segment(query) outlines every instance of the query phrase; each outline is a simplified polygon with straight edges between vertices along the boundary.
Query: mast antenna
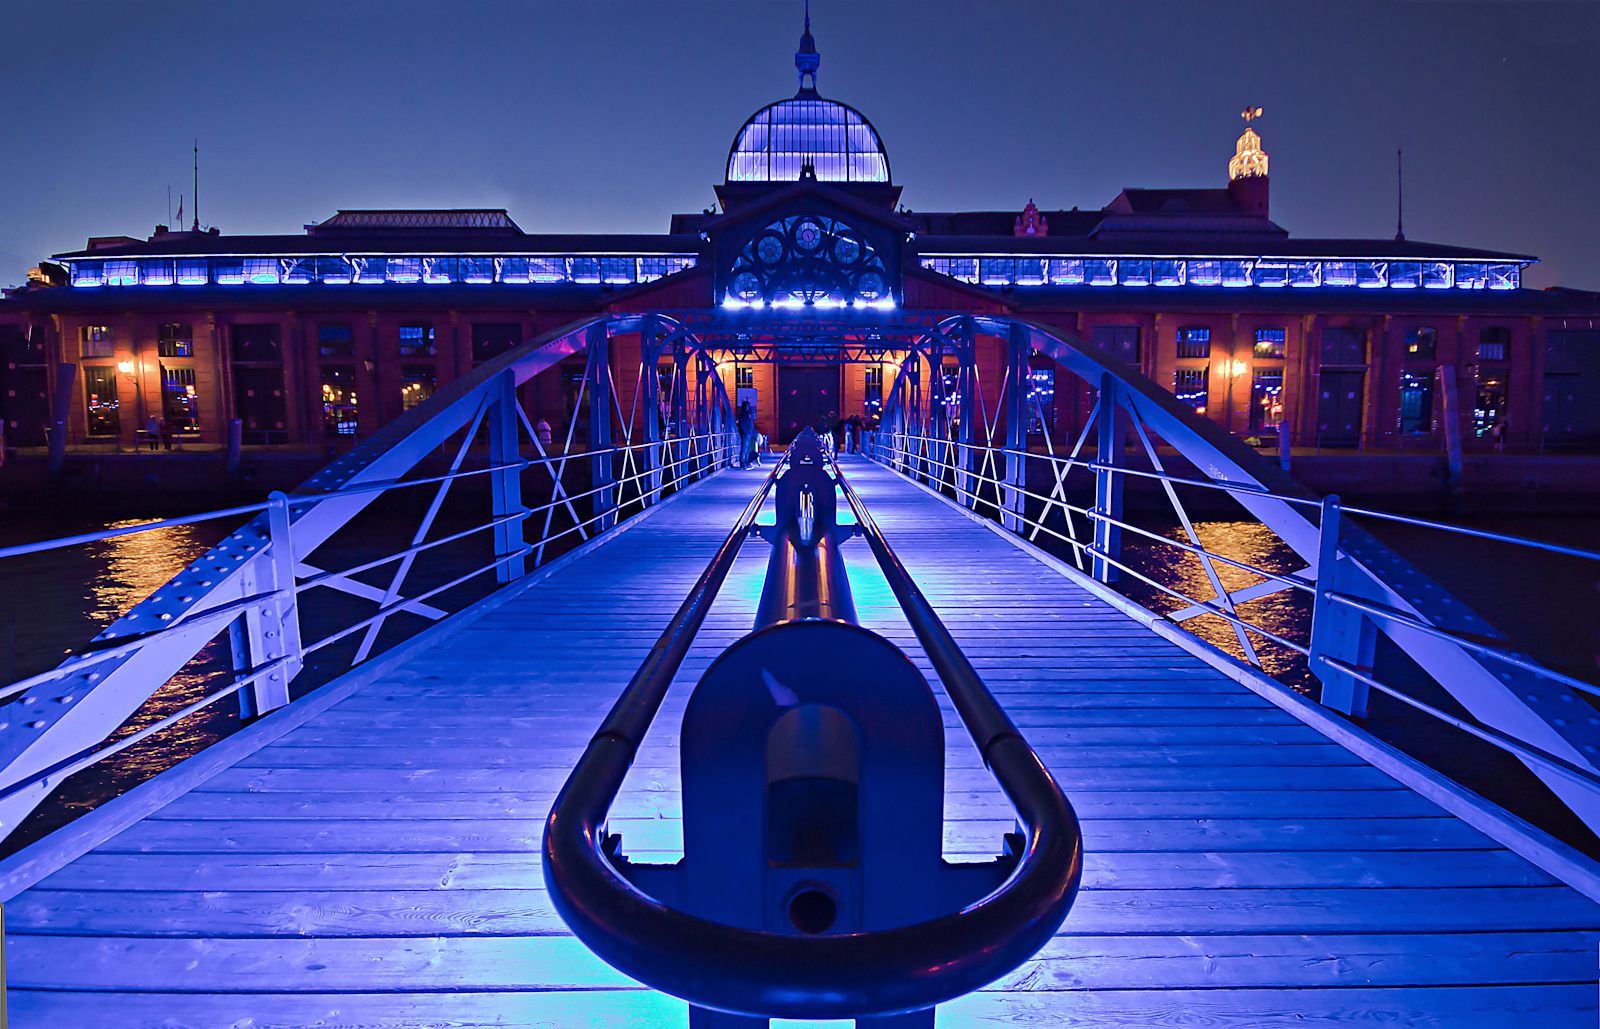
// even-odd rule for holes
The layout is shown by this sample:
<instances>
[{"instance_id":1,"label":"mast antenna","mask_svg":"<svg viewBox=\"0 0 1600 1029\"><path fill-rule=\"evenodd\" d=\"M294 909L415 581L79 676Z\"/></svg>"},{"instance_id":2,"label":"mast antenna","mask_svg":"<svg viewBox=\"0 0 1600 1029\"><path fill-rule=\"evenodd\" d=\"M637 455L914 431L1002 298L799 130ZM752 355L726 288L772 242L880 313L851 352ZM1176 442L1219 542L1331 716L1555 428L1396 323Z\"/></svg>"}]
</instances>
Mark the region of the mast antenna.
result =
<instances>
[{"instance_id":1,"label":"mast antenna","mask_svg":"<svg viewBox=\"0 0 1600 1029\"><path fill-rule=\"evenodd\" d=\"M194 191L192 197L192 202L194 218L192 231L196 232L200 231L200 225L198 217L198 142L196 138L194 145Z\"/></svg>"},{"instance_id":2,"label":"mast antenna","mask_svg":"<svg viewBox=\"0 0 1600 1029\"><path fill-rule=\"evenodd\" d=\"M1402 150L1397 147L1397 230L1395 238L1399 242L1405 240L1403 229L1403 167Z\"/></svg>"}]
</instances>

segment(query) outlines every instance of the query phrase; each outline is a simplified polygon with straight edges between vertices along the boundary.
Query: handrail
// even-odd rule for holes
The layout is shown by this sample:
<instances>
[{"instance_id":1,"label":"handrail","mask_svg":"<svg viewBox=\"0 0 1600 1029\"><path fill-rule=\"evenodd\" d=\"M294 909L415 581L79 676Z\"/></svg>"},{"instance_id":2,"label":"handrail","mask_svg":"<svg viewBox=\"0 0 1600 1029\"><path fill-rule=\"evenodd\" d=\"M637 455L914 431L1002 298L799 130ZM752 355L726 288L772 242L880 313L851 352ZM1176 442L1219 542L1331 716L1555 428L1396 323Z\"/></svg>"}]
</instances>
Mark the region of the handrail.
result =
<instances>
[{"instance_id":1,"label":"handrail","mask_svg":"<svg viewBox=\"0 0 1600 1029\"><path fill-rule=\"evenodd\" d=\"M1208 550L1191 533L1188 541L1171 539L1120 518L1097 499L1090 509L1068 501L1061 487L1065 471L1078 468L1104 475L1124 475L1162 482L1170 495L1174 484L1219 491L1249 505L1249 501L1265 499L1302 509L1317 505L1327 519L1326 502L1294 494L1287 489L1231 480L1233 476L1201 479L1167 473L1151 449L1143 428L1134 422L1156 467L1139 470L1110 460L1032 452L994 440L970 442L898 428L876 436L866 449L873 457L913 478L954 490L959 503L994 505L1001 520L1014 519L1016 533L1045 533L1094 559L1190 606L1173 616L1177 622L1202 613L1227 622L1239 637L1249 659L1257 661L1244 641L1246 633L1257 635L1310 660L1312 671L1326 682L1325 669L1371 688L1522 760L1586 821L1593 823L1592 805L1600 798L1600 775L1582 766L1593 765L1593 744L1563 755L1558 736L1532 740L1525 720L1499 724L1494 712L1467 705L1471 719L1456 718L1376 679L1362 663L1299 644L1239 615L1233 605L1253 599L1250 591L1257 585L1310 594L1319 609L1323 606L1359 613L1385 633L1410 633L1411 653L1417 639L1485 664L1482 672L1502 680L1525 674L1529 679L1502 687L1536 703L1547 691L1529 687L1541 679L1545 683L1600 697L1600 687L1530 659L1484 624L1438 622L1384 582L1376 595L1339 577L1346 557L1381 548L1362 533L1351 538L1338 532L1340 514L1355 514L1589 560L1600 559L1598 552L1374 510L1341 506L1335 497L1334 534L1337 538L1338 567L1320 570L1335 574L1312 580L1284 575ZM1140 571L1102 544L1100 531L1093 540L1077 538L1070 525L1070 514L1086 518L1091 525L1114 526L1210 563L1226 564L1269 580L1241 591L1224 590L1211 572L1215 600L1196 599ZM1057 480L1048 497L1027 488L1013 462L1044 461ZM1279 522L1269 524L1311 566L1302 574L1315 577L1327 557L1305 553L1305 539L1289 540ZM1044 524L1052 508L1068 515L1070 537ZM977 453L1003 454L1008 471L972 457ZM1124 405L1136 420L1146 412L1142 405ZM1030 514L1024 500L1043 504L1043 512ZM1569 726L1570 715L1553 719L1552 727ZM1313 539L1322 539L1321 521L1312 523Z\"/></svg>"},{"instance_id":2,"label":"handrail","mask_svg":"<svg viewBox=\"0 0 1600 1029\"><path fill-rule=\"evenodd\" d=\"M1054 782L955 645L846 485L844 489L900 597L988 764L1016 807L1028 837L1019 865L1000 888L958 912L906 927L833 936L792 936L729 926L672 909L632 886L610 863L603 823L652 717L772 484L782 463L747 507L566 781L546 823L543 846L545 880L558 912L577 937L611 967L699 1007L759 1017L838 1018L890 1014L929 1008L991 983L1041 948L1063 922L1082 875L1082 842L1076 816Z\"/></svg>"}]
</instances>

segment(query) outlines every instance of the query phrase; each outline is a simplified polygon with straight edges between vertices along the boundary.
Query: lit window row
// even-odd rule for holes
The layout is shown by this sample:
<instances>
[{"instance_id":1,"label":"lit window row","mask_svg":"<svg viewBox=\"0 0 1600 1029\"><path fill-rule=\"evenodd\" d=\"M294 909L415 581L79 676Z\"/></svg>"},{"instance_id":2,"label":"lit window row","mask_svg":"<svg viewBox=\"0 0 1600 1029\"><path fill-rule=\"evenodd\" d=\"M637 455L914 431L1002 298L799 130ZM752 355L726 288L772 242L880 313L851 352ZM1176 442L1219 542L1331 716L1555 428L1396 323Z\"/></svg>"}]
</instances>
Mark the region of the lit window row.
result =
<instances>
[{"instance_id":1,"label":"lit window row","mask_svg":"<svg viewBox=\"0 0 1600 1029\"><path fill-rule=\"evenodd\" d=\"M1125 286L1328 287L1510 290L1520 288L1521 264L1449 261L1322 260L1273 258L1244 259L1182 258L923 256L921 267L965 282L992 287L1060 285Z\"/></svg>"},{"instance_id":2,"label":"lit window row","mask_svg":"<svg viewBox=\"0 0 1600 1029\"><path fill-rule=\"evenodd\" d=\"M251 256L187 258L143 258L66 261L73 287L117 286L326 284L331 285L397 283L403 284L488 283L532 284L563 283L622 285L649 282L696 265L694 255L401 256L318 256L294 257Z\"/></svg>"}]
</instances>

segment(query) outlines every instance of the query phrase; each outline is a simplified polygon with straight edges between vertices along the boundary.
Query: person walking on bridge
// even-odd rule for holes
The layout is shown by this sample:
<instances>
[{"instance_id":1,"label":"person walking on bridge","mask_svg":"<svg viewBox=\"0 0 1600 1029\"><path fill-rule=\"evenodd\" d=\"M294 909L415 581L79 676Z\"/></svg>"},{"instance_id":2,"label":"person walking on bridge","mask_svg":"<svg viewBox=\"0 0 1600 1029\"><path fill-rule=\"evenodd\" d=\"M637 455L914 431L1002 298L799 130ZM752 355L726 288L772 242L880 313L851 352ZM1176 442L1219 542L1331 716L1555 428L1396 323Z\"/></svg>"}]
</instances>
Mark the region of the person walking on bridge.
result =
<instances>
[{"instance_id":1,"label":"person walking on bridge","mask_svg":"<svg viewBox=\"0 0 1600 1029\"><path fill-rule=\"evenodd\" d=\"M736 414L736 426L739 438L739 468L743 469L747 467L752 453L754 441L754 415L749 401L741 401Z\"/></svg>"}]
</instances>

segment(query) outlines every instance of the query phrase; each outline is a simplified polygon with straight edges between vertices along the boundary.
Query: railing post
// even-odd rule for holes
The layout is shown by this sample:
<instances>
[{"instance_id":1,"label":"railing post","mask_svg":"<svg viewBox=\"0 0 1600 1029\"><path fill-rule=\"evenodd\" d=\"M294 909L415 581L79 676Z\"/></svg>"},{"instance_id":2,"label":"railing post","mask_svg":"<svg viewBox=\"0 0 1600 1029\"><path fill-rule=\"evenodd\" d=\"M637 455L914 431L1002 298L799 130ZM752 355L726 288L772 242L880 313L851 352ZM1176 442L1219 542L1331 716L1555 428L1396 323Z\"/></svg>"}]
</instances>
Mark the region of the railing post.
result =
<instances>
[{"instance_id":1,"label":"railing post","mask_svg":"<svg viewBox=\"0 0 1600 1029\"><path fill-rule=\"evenodd\" d=\"M959 422L957 437L957 459L954 463L959 470L953 478L958 489L957 501L965 506L975 509L977 489L976 472L978 463L973 444L975 437L973 426L976 411L975 334L972 321L968 318L962 325L960 345L957 349L958 369Z\"/></svg>"},{"instance_id":2,"label":"railing post","mask_svg":"<svg viewBox=\"0 0 1600 1029\"><path fill-rule=\"evenodd\" d=\"M606 325L598 324L588 328L588 364L587 371L590 408L588 445L591 455L591 503L597 531L604 531L615 525L615 481L613 473L612 436L613 419L611 370L609 360L609 337Z\"/></svg>"},{"instance_id":3,"label":"railing post","mask_svg":"<svg viewBox=\"0 0 1600 1029\"><path fill-rule=\"evenodd\" d=\"M499 470L490 472L492 515L496 520L525 512L521 500L521 468L517 466L520 461L518 404L514 371L508 369L498 375L493 387L493 399L486 415L489 437L489 458L491 466ZM516 556L524 547L523 520L515 519L498 524L494 529L495 557L508 559L496 565L496 582L504 584L520 579L524 573L524 557Z\"/></svg>"},{"instance_id":4,"label":"railing post","mask_svg":"<svg viewBox=\"0 0 1600 1029\"><path fill-rule=\"evenodd\" d=\"M714 443L711 433L711 421L708 401L709 389L708 381L711 370L710 364L703 353L696 353L696 399L692 431L695 438L696 454L695 466L697 478L704 477L712 468L710 453Z\"/></svg>"},{"instance_id":5,"label":"railing post","mask_svg":"<svg viewBox=\"0 0 1600 1029\"><path fill-rule=\"evenodd\" d=\"M642 506L648 506L658 499L661 487L660 432L661 415L658 361L659 355L655 338L654 320L646 317L640 329L641 354L639 402L642 423L638 437L639 447L633 453L634 466L639 476L637 491Z\"/></svg>"},{"instance_id":6,"label":"railing post","mask_svg":"<svg viewBox=\"0 0 1600 1029\"><path fill-rule=\"evenodd\" d=\"M1106 517L1095 519L1095 546L1094 575L1098 580L1109 583L1119 580L1120 570L1112 561L1120 560L1121 527L1105 519L1121 520L1123 513L1123 476L1114 470L1123 466L1126 461L1121 421L1119 417L1117 380L1111 372L1104 372L1101 378L1097 424L1097 455L1095 512Z\"/></svg>"},{"instance_id":7,"label":"railing post","mask_svg":"<svg viewBox=\"0 0 1600 1029\"><path fill-rule=\"evenodd\" d=\"M1006 396L1005 414L1006 426L1005 484L1001 512L1002 526L1021 533L1026 510L1025 500L1027 436L1030 345L1024 327L1012 324L1009 334L1009 366L1010 386Z\"/></svg>"},{"instance_id":8,"label":"railing post","mask_svg":"<svg viewBox=\"0 0 1600 1029\"><path fill-rule=\"evenodd\" d=\"M674 344L673 355L673 391L670 410L672 441L670 452L672 482L676 488L687 475L686 469L690 453L689 448L688 392L689 386L688 364L689 352L679 341Z\"/></svg>"},{"instance_id":9,"label":"railing post","mask_svg":"<svg viewBox=\"0 0 1600 1029\"><path fill-rule=\"evenodd\" d=\"M1336 494L1323 499L1319 532L1319 554L1316 575L1316 591L1313 606L1309 661L1310 671L1322 682L1321 701L1323 705L1353 718L1367 718L1369 687L1349 674L1329 665L1327 659L1331 657L1371 675L1374 659L1377 633L1375 624L1362 612L1333 600L1334 594L1342 591L1352 569L1347 558L1342 561L1339 540L1342 521L1341 501Z\"/></svg>"},{"instance_id":10,"label":"railing post","mask_svg":"<svg viewBox=\"0 0 1600 1029\"><path fill-rule=\"evenodd\" d=\"M295 584L296 561L293 551L290 512L285 493L276 490L269 495L267 514L270 543L265 556L249 563L241 574L241 591L246 595L272 590L273 596L259 608L253 607L241 614L229 627L232 665L238 679L273 661L287 656L287 665L256 680L238 692L241 721L251 721L289 703L289 682L304 665Z\"/></svg>"}]
</instances>

